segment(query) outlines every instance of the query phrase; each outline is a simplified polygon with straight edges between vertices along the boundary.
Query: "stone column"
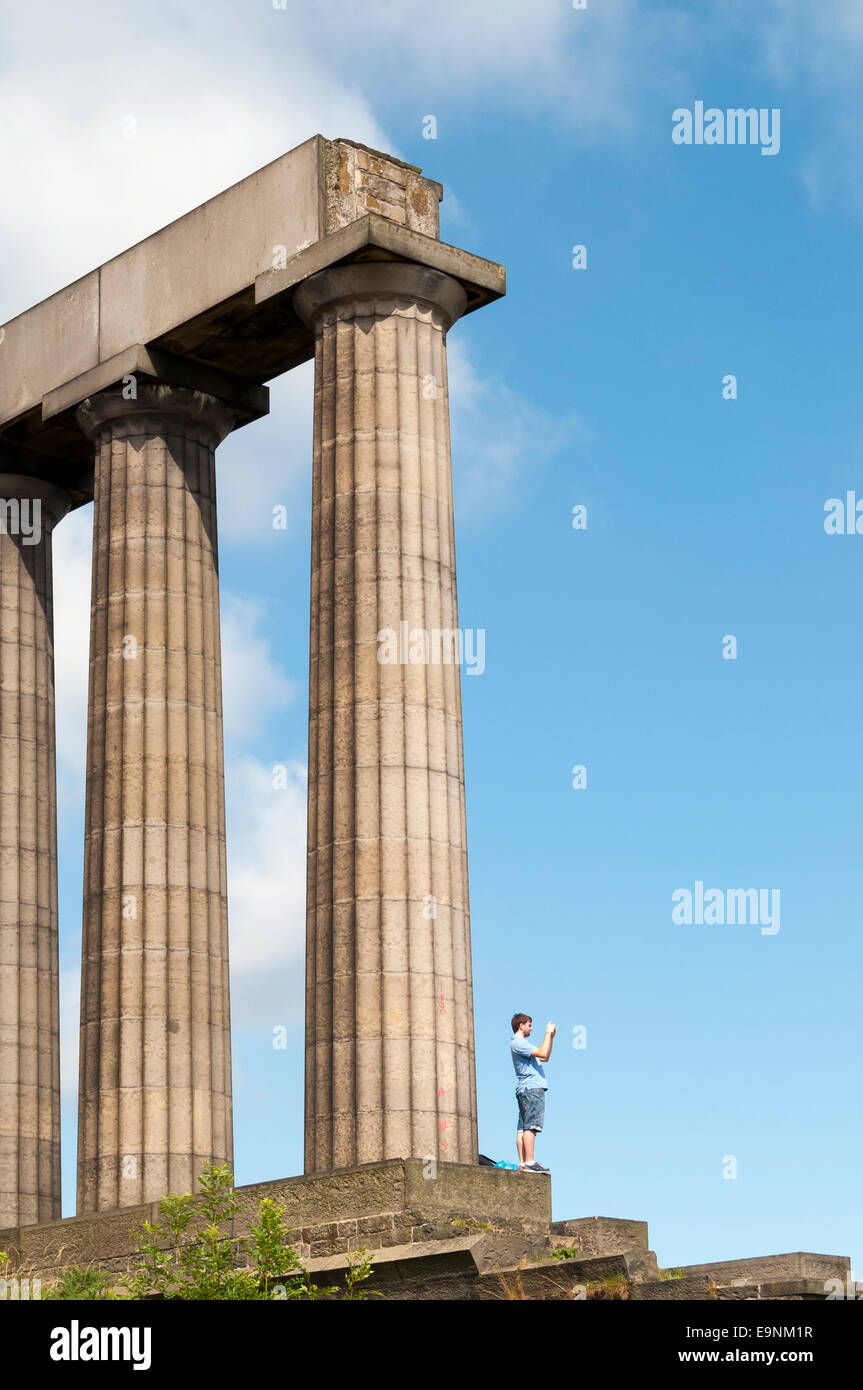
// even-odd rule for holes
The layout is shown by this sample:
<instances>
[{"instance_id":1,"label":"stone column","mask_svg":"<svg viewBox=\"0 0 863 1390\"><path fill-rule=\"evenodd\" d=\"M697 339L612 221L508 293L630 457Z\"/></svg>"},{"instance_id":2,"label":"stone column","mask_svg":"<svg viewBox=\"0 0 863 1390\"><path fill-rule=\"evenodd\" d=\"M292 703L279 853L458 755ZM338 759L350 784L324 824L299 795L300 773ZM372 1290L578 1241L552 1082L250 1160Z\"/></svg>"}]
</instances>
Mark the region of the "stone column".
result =
<instances>
[{"instance_id":1,"label":"stone column","mask_svg":"<svg viewBox=\"0 0 863 1390\"><path fill-rule=\"evenodd\" d=\"M52 530L70 508L70 498L48 482L0 471L0 1228L55 1220L61 1215L58 921L53 618L52 613Z\"/></svg>"},{"instance_id":2,"label":"stone column","mask_svg":"<svg viewBox=\"0 0 863 1390\"><path fill-rule=\"evenodd\" d=\"M304 282L293 302L316 333L315 413L311 593L305 1171L309 1172L405 1156L477 1162L476 1096L459 665L446 641L435 654L434 633L458 628L445 333L465 308L466 296L456 280L416 265L388 262L354 264L325 271Z\"/></svg>"},{"instance_id":3,"label":"stone column","mask_svg":"<svg viewBox=\"0 0 863 1390\"><path fill-rule=\"evenodd\" d=\"M233 1163L222 712L214 450L235 423L229 411L214 397L165 385L139 385L136 401L108 392L83 402L77 418L95 444L95 498L87 777L79 1115L78 1212L82 1213L156 1200L168 1192L197 1191L197 1175L206 1161Z\"/></svg>"}]
</instances>

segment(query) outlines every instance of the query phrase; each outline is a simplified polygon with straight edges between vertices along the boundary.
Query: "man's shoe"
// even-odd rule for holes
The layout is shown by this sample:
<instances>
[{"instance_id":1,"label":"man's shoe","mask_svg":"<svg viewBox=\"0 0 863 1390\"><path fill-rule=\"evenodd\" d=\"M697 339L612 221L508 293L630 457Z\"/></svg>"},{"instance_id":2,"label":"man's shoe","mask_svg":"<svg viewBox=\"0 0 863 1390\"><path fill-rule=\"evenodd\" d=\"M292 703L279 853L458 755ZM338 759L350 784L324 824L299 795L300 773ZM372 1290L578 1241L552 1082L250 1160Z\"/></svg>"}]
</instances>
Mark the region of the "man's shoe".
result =
<instances>
[{"instance_id":1,"label":"man's shoe","mask_svg":"<svg viewBox=\"0 0 863 1390\"><path fill-rule=\"evenodd\" d=\"M525 1164L522 1171L537 1173L548 1173L551 1171L534 1160L532 1163Z\"/></svg>"}]
</instances>

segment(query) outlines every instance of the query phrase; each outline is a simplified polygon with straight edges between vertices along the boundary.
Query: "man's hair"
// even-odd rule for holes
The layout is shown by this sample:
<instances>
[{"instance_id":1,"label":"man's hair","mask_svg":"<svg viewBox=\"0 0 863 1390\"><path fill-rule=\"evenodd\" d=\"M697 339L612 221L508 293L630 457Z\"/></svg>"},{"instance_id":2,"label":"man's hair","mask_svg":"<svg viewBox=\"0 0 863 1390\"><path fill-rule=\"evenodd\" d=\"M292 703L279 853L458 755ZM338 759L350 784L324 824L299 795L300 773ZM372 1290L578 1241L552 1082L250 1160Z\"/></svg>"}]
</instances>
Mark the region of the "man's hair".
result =
<instances>
[{"instance_id":1,"label":"man's hair","mask_svg":"<svg viewBox=\"0 0 863 1390\"><path fill-rule=\"evenodd\" d=\"M532 1022L532 1017L524 1013L517 1013L512 1017L511 1024L513 1033L515 1033L524 1022Z\"/></svg>"}]
</instances>

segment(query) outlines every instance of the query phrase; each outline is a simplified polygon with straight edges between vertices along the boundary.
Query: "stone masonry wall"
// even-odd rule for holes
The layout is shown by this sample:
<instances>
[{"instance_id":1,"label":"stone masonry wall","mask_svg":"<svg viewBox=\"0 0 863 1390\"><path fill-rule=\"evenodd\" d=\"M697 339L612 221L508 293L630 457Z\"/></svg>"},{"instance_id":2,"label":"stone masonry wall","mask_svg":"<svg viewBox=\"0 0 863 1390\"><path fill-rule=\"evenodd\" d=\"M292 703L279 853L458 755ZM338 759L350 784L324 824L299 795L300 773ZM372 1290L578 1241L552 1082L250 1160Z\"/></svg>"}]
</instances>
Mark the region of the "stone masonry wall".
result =
<instances>
[{"instance_id":1,"label":"stone masonry wall","mask_svg":"<svg viewBox=\"0 0 863 1390\"><path fill-rule=\"evenodd\" d=\"M367 147L343 140L326 143L324 179L326 201L325 232L329 234L372 212L382 215L399 224L432 238L439 239L439 203L442 197L442 185L423 177L419 168L384 156Z\"/></svg>"},{"instance_id":2,"label":"stone masonry wall","mask_svg":"<svg viewBox=\"0 0 863 1390\"><path fill-rule=\"evenodd\" d=\"M420 1160L396 1160L328 1173L249 1185L235 1189L240 1206L231 1231L236 1238L247 1235L250 1222L257 1221L260 1199L270 1197L284 1205L291 1240L302 1259L341 1254L366 1246L369 1250L469 1235L489 1228L500 1232L547 1235L550 1218L550 1181L544 1177L456 1164L437 1164L437 1176L422 1176L427 1166ZM128 1267L135 1250L142 1221L159 1221L158 1202L30 1226L0 1230L0 1247L24 1265L47 1275L70 1264L91 1264L116 1272Z\"/></svg>"}]
</instances>

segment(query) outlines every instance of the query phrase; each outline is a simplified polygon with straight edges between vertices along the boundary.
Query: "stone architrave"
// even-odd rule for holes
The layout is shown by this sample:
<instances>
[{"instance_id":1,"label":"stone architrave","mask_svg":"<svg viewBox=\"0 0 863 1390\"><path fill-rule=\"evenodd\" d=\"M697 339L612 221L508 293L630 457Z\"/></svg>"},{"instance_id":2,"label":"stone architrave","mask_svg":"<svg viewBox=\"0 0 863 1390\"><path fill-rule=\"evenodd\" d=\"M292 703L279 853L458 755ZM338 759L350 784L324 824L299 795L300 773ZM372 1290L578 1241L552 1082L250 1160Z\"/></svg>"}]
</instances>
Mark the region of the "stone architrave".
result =
<instances>
[{"instance_id":1,"label":"stone architrave","mask_svg":"<svg viewBox=\"0 0 863 1390\"><path fill-rule=\"evenodd\" d=\"M60 1217L60 1101L59 998L52 533L71 505L66 493L44 480L0 471L0 1226L31 1225Z\"/></svg>"},{"instance_id":2,"label":"stone architrave","mask_svg":"<svg viewBox=\"0 0 863 1390\"><path fill-rule=\"evenodd\" d=\"M214 449L235 423L224 403L199 391L155 384L138 386L137 400L108 391L82 403L78 420L95 445L95 499L87 778L79 1116L78 1211L84 1213L156 1200L169 1191L194 1191L204 1163L233 1162L221 674Z\"/></svg>"},{"instance_id":3,"label":"stone architrave","mask_svg":"<svg viewBox=\"0 0 863 1390\"><path fill-rule=\"evenodd\" d=\"M295 309L316 331L312 544L309 762L305 1168L310 1173L397 1157L431 1157L462 1163L477 1161L476 1097L458 629L446 351L446 331L465 309L466 293L455 279L428 267L387 261L339 266L310 277L294 295Z\"/></svg>"}]
</instances>

